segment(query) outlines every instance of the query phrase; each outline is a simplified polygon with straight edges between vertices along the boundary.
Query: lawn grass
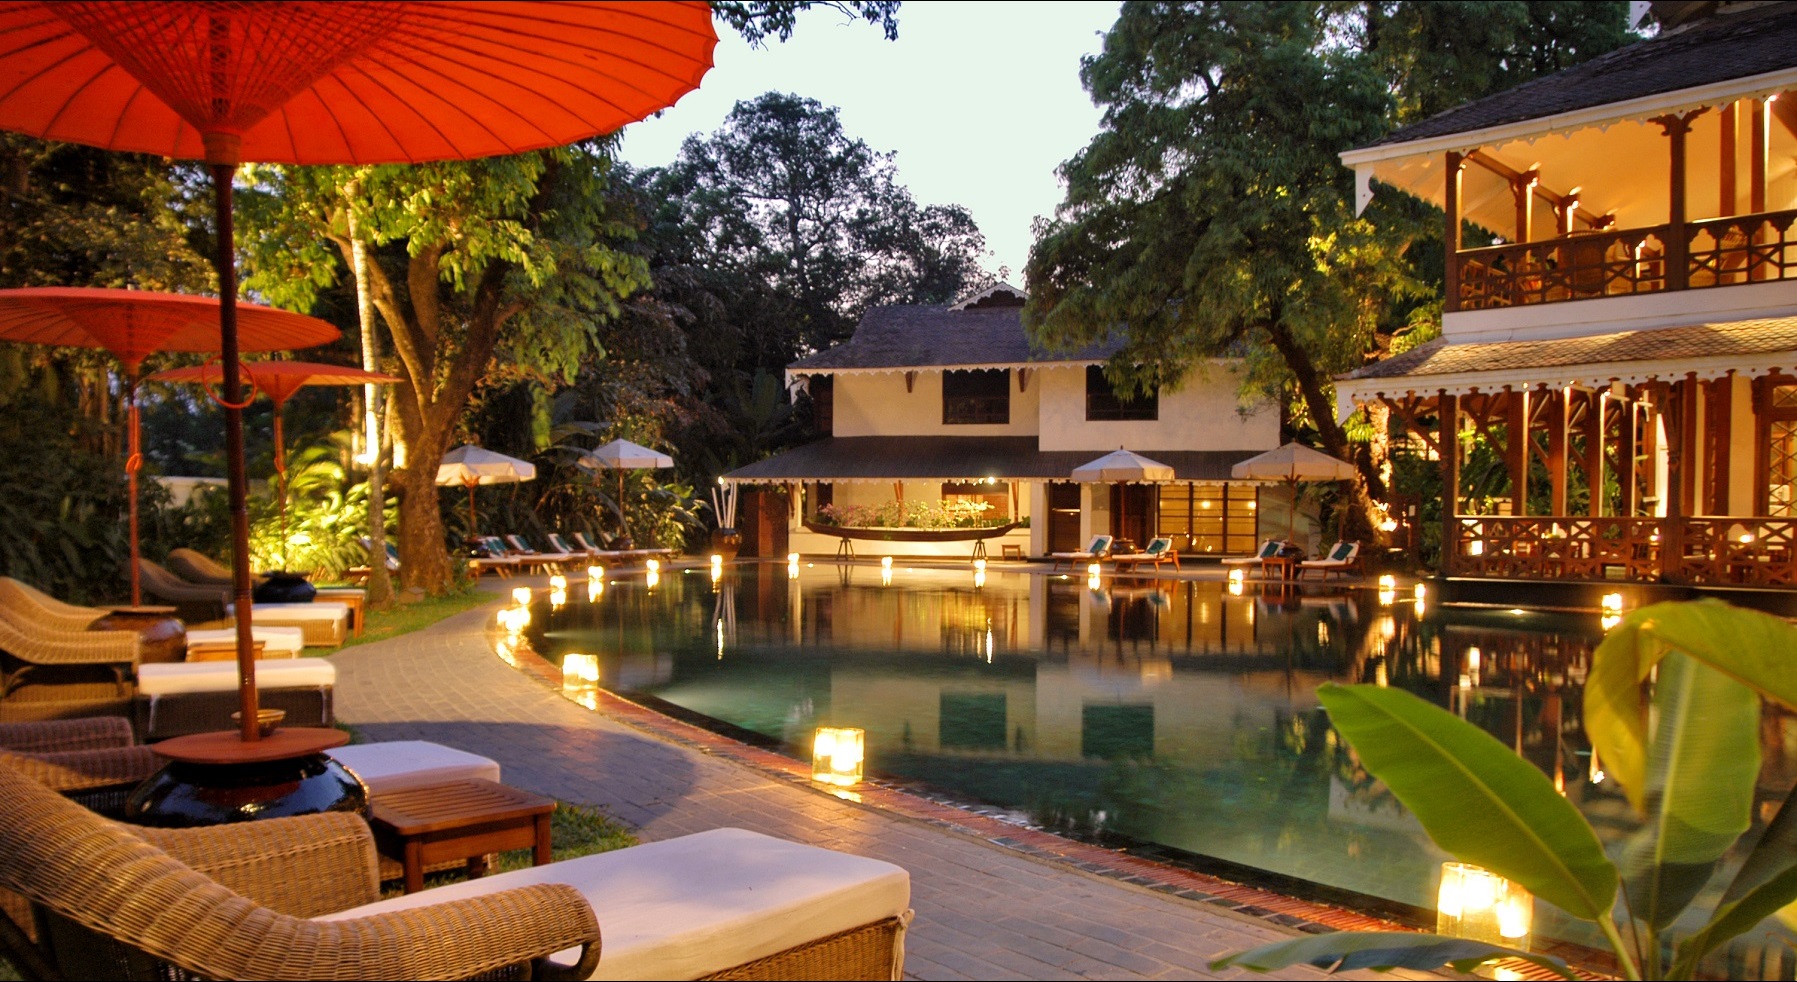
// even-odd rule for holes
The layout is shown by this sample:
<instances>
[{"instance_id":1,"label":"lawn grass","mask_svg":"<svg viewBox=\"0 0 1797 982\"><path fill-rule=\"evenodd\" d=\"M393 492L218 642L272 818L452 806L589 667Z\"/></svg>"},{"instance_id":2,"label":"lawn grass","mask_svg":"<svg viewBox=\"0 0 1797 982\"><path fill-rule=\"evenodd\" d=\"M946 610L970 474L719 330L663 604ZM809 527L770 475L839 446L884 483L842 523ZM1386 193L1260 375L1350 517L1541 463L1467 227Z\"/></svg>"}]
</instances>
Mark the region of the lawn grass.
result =
<instances>
[{"instance_id":1,"label":"lawn grass","mask_svg":"<svg viewBox=\"0 0 1797 982\"><path fill-rule=\"evenodd\" d=\"M342 648L384 640L423 629L449 616L481 605L495 599L493 594L470 589L459 592L396 605L384 610L368 609L367 624L361 637L352 635L343 642ZM318 654L330 654L330 651L318 650Z\"/></svg>"},{"instance_id":2,"label":"lawn grass","mask_svg":"<svg viewBox=\"0 0 1797 982\"><path fill-rule=\"evenodd\" d=\"M622 823L595 807L559 801L551 817L551 847L553 861L561 861L635 845L639 840ZM496 854L490 871L496 873L529 868L533 865L533 851L527 848ZM464 880L466 875L459 868L426 874L424 881L426 889ZM387 898L403 895L403 882L395 880L382 883L382 897Z\"/></svg>"}]
</instances>

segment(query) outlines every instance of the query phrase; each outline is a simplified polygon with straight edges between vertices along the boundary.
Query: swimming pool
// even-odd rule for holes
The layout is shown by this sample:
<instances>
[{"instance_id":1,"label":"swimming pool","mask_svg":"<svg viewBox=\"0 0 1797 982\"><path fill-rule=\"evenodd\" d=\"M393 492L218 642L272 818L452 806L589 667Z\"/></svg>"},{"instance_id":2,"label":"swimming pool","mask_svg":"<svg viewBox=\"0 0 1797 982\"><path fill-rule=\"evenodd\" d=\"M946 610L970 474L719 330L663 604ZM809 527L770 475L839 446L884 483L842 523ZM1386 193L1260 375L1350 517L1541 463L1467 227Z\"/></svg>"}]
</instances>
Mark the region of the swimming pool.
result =
<instances>
[{"instance_id":1,"label":"swimming pool","mask_svg":"<svg viewBox=\"0 0 1797 982\"><path fill-rule=\"evenodd\" d=\"M1225 872L1255 871L1262 882L1324 899L1349 898L1369 909L1430 908L1442 853L1337 739L1313 693L1322 681L1372 682L1402 687L1466 717L1543 769L1611 842L1635 827L1625 802L1590 754L1580 723L1580 686L1600 629L1595 617L1506 612L1442 618L1404 593L1314 588L1235 596L1217 580L1108 580L1093 589L1084 578L990 571L977 586L973 570L818 564L791 578L783 564L733 565L716 584L703 570L612 580L590 601L577 582L568 604L538 607L530 629L534 648L552 662L587 654L605 689L652 698L781 744L803 758L816 725L864 727L870 771L1013 813L1032 824L1122 840ZM1797 723L1769 716L1765 795L1776 801L1797 778ZM1537 932L1578 938L1543 909Z\"/></svg>"}]
</instances>

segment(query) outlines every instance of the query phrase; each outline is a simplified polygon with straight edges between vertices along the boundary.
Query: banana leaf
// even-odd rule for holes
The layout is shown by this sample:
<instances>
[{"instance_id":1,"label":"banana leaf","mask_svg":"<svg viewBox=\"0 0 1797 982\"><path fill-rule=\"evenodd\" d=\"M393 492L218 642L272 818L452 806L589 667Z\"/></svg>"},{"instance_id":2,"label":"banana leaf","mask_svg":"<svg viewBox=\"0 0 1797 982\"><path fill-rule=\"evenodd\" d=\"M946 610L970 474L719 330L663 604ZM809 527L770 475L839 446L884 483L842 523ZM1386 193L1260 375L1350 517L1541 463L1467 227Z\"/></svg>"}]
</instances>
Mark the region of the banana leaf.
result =
<instances>
[{"instance_id":1,"label":"banana leaf","mask_svg":"<svg viewBox=\"0 0 1797 982\"><path fill-rule=\"evenodd\" d=\"M1339 932L1274 943L1212 961L1211 970L1238 967L1260 972L1276 971L1294 964L1306 964L1332 971L1364 970L1385 971L1397 968L1432 971L1445 964L1466 973L1488 962L1509 959L1522 959L1571 980L1579 978L1562 959L1484 943L1429 934L1394 932Z\"/></svg>"},{"instance_id":2,"label":"banana leaf","mask_svg":"<svg viewBox=\"0 0 1797 982\"><path fill-rule=\"evenodd\" d=\"M1367 685L1341 686L1321 686L1317 692L1334 723L1366 767L1413 813L1436 843L1451 854L1517 882L1537 896L1580 918L1607 917L1617 894L1618 874L1588 823L1539 770L1475 726L1406 692Z\"/></svg>"}]
</instances>

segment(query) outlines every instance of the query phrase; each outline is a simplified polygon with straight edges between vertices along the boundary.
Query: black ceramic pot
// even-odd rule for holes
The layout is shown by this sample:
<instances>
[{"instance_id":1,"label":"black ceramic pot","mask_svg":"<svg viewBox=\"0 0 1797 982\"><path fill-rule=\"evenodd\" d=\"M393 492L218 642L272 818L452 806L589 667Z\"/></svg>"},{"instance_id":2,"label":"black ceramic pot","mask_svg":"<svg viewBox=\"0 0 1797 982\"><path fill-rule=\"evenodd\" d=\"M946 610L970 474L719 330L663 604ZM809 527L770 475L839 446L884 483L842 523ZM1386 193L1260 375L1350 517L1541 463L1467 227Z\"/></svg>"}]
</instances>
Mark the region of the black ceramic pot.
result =
<instances>
[{"instance_id":1,"label":"black ceramic pot","mask_svg":"<svg viewBox=\"0 0 1797 982\"><path fill-rule=\"evenodd\" d=\"M733 560L738 555L741 544L741 536L738 530L734 528L718 528L711 533L711 553L722 556L725 561Z\"/></svg>"},{"instance_id":2,"label":"black ceramic pot","mask_svg":"<svg viewBox=\"0 0 1797 982\"><path fill-rule=\"evenodd\" d=\"M302 574L280 571L267 573L265 580L254 589L252 596L255 603L311 603L316 598L316 589Z\"/></svg>"},{"instance_id":3,"label":"black ceramic pot","mask_svg":"<svg viewBox=\"0 0 1797 982\"><path fill-rule=\"evenodd\" d=\"M274 761L226 765L171 762L140 785L125 803L125 820L142 825L173 828L196 827L336 811L367 814L367 791L360 781L339 763L323 753Z\"/></svg>"}]
</instances>

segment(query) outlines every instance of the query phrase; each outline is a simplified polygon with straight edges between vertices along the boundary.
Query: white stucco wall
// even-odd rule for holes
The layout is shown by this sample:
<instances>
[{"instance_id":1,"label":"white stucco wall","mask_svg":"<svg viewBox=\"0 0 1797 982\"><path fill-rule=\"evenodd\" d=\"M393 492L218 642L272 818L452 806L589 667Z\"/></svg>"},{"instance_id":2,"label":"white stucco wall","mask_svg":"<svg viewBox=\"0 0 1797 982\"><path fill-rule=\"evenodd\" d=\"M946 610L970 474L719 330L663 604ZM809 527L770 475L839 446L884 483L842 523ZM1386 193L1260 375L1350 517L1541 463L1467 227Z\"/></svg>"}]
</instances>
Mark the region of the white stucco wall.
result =
<instances>
[{"instance_id":1,"label":"white stucco wall","mask_svg":"<svg viewBox=\"0 0 1797 982\"><path fill-rule=\"evenodd\" d=\"M1019 391L1018 372L1010 372L1010 422L1006 424L943 424L942 372L938 370L918 370L912 391L906 392L905 373L844 373L835 376L833 394L833 435L839 437L881 436L1030 436L1038 433L1039 373L1032 372L1028 391Z\"/></svg>"},{"instance_id":2,"label":"white stucco wall","mask_svg":"<svg viewBox=\"0 0 1797 982\"><path fill-rule=\"evenodd\" d=\"M1122 447L1145 453L1160 450L1268 450L1279 445L1279 418L1277 408L1269 401L1247 416L1238 411L1239 375L1225 363L1211 363L1192 375L1179 390L1161 392L1157 421L1086 421L1085 366L1065 366L1039 369L1031 386L1041 394L1040 450L1095 450Z\"/></svg>"}]
</instances>

